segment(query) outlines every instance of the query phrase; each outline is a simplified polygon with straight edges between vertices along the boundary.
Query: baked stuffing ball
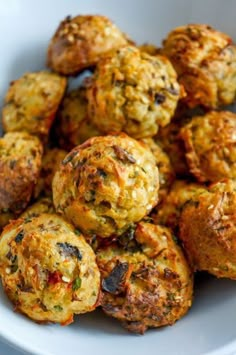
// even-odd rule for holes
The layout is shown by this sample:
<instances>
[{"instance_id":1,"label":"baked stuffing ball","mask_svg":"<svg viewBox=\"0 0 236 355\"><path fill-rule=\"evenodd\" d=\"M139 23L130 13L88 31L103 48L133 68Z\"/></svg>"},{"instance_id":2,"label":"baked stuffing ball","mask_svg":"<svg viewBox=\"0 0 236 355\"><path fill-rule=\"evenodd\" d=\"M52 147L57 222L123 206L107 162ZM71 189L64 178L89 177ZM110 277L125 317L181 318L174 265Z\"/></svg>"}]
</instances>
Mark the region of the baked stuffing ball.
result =
<instances>
[{"instance_id":1,"label":"baked stuffing ball","mask_svg":"<svg viewBox=\"0 0 236 355\"><path fill-rule=\"evenodd\" d=\"M157 142L168 155L171 162L173 168L177 176L182 177L188 177L190 174L185 155L185 149L184 144L180 137L180 131L182 126L186 119L175 119L177 120L172 120L170 124L165 127L161 127L156 138Z\"/></svg>"},{"instance_id":2,"label":"baked stuffing ball","mask_svg":"<svg viewBox=\"0 0 236 355\"><path fill-rule=\"evenodd\" d=\"M236 178L236 114L226 111L212 111L203 116L197 116L192 119L192 121L182 128L180 135L185 145L186 157L189 169L199 182L216 182L224 178Z\"/></svg>"},{"instance_id":3,"label":"baked stuffing ball","mask_svg":"<svg viewBox=\"0 0 236 355\"><path fill-rule=\"evenodd\" d=\"M201 24L192 24L179 27L170 32L166 39L163 42L163 48L162 53L169 58L178 74L178 81L183 84L187 94L184 101L191 107L199 105L209 108L216 108L220 106L230 104L235 100L236 92L236 48L232 43L232 39L227 35L214 29L207 25Z\"/></svg>"},{"instance_id":4,"label":"baked stuffing ball","mask_svg":"<svg viewBox=\"0 0 236 355\"><path fill-rule=\"evenodd\" d=\"M86 90L84 87L80 87L80 88L73 90L65 96L58 113L58 116L56 122L57 139L61 147L65 149L70 150L76 146L82 143L88 139L94 136L98 136L101 134L99 132L91 122L88 116L88 104L86 96Z\"/></svg>"},{"instance_id":5,"label":"baked stuffing ball","mask_svg":"<svg viewBox=\"0 0 236 355\"><path fill-rule=\"evenodd\" d=\"M52 196L52 181L57 170L59 169L61 161L63 160L68 153L68 152L65 151L61 149L55 148L51 148L53 149L48 149L45 153L42 159L42 164L40 173L39 178L35 187L34 192L34 197L38 197L40 195Z\"/></svg>"},{"instance_id":6,"label":"baked stuffing ball","mask_svg":"<svg viewBox=\"0 0 236 355\"><path fill-rule=\"evenodd\" d=\"M80 15L73 18L69 16L64 19L60 24L53 37L49 45L47 57L47 63L49 67L55 71L65 75L72 75L76 74L84 69L95 66L102 56L111 50L126 45L128 42L126 35L121 32L107 17L95 15Z\"/></svg>"},{"instance_id":7,"label":"baked stuffing ball","mask_svg":"<svg viewBox=\"0 0 236 355\"><path fill-rule=\"evenodd\" d=\"M93 311L98 301L100 286L100 274L96 262L94 253L83 237L76 235L74 228L60 217L54 214L43 214L30 220L22 219L14 221L3 230L0 242L0 269L3 287L7 295L14 305L16 310L26 315L37 322L58 322L65 326L73 321L73 315Z\"/></svg>"},{"instance_id":8,"label":"baked stuffing ball","mask_svg":"<svg viewBox=\"0 0 236 355\"><path fill-rule=\"evenodd\" d=\"M30 199L39 175L41 166L42 149L42 145L37 137L31 135L25 132L11 132L5 134L0 140L0 211L15 214L21 213L26 207Z\"/></svg>"},{"instance_id":9,"label":"baked stuffing ball","mask_svg":"<svg viewBox=\"0 0 236 355\"><path fill-rule=\"evenodd\" d=\"M159 206L156 209L152 216L156 224L164 225L170 227L174 232L178 234L179 228L179 221L182 209L188 201L193 199L195 196L205 192L206 188L205 186L197 183L190 182L186 180L176 180L173 184L169 193Z\"/></svg>"},{"instance_id":10,"label":"baked stuffing ball","mask_svg":"<svg viewBox=\"0 0 236 355\"><path fill-rule=\"evenodd\" d=\"M187 263L181 250L174 241L170 230L166 228L148 223L140 222L132 232L123 236L123 244L119 244L120 241L104 247L97 251L97 260L102 278L102 288L103 294L101 300L101 305L105 313L120 320L128 330L139 333L143 333L150 327L158 327L166 325L171 325L184 315L190 307L192 303L193 286L192 273Z\"/></svg>"},{"instance_id":11,"label":"baked stuffing ball","mask_svg":"<svg viewBox=\"0 0 236 355\"><path fill-rule=\"evenodd\" d=\"M162 201L165 196L167 195L170 188L175 179L175 173L171 164L170 160L168 156L161 147L161 146L156 143L152 138L144 138L146 139L142 139L142 142L146 144L147 148L148 146L155 158L159 173L159 180L160 186L158 196L159 200L158 202Z\"/></svg>"},{"instance_id":12,"label":"baked stuffing ball","mask_svg":"<svg viewBox=\"0 0 236 355\"><path fill-rule=\"evenodd\" d=\"M41 72L27 73L17 80L13 81L10 86L5 98L5 102L2 113L2 121L3 127L6 132L22 131L26 131L32 134L37 135L41 138L46 138L54 119L59 105L63 96L67 83L66 79L56 74L45 71L39 71Z\"/></svg>"},{"instance_id":13,"label":"baked stuffing ball","mask_svg":"<svg viewBox=\"0 0 236 355\"><path fill-rule=\"evenodd\" d=\"M99 62L88 90L89 112L92 121L102 133L107 133L114 131L118 132L123 131L137 139L154 136L157 133L159 126L166 126L170 121L182 92L177 80L176 74L171 64L167 58L160 56L151 56L131 46L127 46L110 53Z\"/></svg>"},{"instance_id":14,"label":"baked stuffing ball","mask_svg":"<svg viewBox=\"0 0 236 355\"><path fill-rule=\"evenodd\" d=\"M223 277L236 279L236 188L236 182L232 180L227 180L212 185L209 190L204 193L197 196L186 204L182 212L180 222L180 236L187 255L194 269L206 271L220 278Z\"/></svg>"},{"instance_id":15,"label":"baked stuffing ball","mask_svg":"<svg viewBox=\"0 0 236 355\"><path fill-rule=\"evenodd\" d=\"M90 139L70 152L63 161L59 170L55 175L53 182L53 198L55 207L57 212L63 215L77 227L81 229L85 235L97 235L103 238L121 234L134 223L140 220L151 211L156 204L158 199L159 178L154 156L146 146L122 133L103 137L95 137Z\"/></svg>"},{"instance_id":16,"label":"baked stuffing ball","mask_svg":"<svg viewBox=\"0 0 236 355\"><path fill-rule=\"evenodd\" d=\"M28 222L31 221L32 218L37 217L44 213L48 213L50 214L55 213L54 205L53 204L53 200L49 197L43 197L39 199L36 202L29 206L27 208L20 216L21 219L24 219L28 221Z\"/></svg>"}]
</instances>

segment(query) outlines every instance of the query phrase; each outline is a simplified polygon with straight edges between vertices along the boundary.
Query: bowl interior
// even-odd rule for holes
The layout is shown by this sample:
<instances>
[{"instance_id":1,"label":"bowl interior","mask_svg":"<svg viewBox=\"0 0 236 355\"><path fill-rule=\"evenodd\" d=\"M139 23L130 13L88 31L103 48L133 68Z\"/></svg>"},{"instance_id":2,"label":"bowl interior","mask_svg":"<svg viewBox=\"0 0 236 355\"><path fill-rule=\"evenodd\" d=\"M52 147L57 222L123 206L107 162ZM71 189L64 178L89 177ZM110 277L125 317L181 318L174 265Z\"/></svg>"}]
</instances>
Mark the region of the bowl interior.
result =
<instances>
[{"instance_id":1,"label":"bowl interior","mask_svg":"<svg viewBox=\"0 0 236 355\"><path fill-rule=\"evenodd\" d=\"M226 280L217 280L208 276L199 279L196 285L196 291L194 304L188 315L171 327L148 331L143 337L130 334L123 330L116 321L106 317L99 311L78 317L75 323L66 328L51 325L40 326L13 312L10 304L0 290L0 335L10 342L24 349L37 354L50 355L74 354L82 353L86 355L94 353L108 355L132 354L141 355L150 351L161 354L190 355L196 355L214 352L214 354L226 354L235 353L236 345L231 344L236 337L236 283ZM44 67L46 49L50 38L61 20L69 14L74 15L81 13L88 14L103 14L108 16L112 19L132 38L139 43L148 42L159 45L167 33L173 28L179 25L189 23L207 23L214 26L218 29L226 32L236 39L236 25L235 20L236 4L235 0L228 0L224 2L220 0L113 0L43 0L39 1L21 0L0 1L0 39L1 47L0 66L1 70L0 89L0 99L1 103L9 82L21 76L24 72L38 70Z\"/></svg>"}]
</instances>

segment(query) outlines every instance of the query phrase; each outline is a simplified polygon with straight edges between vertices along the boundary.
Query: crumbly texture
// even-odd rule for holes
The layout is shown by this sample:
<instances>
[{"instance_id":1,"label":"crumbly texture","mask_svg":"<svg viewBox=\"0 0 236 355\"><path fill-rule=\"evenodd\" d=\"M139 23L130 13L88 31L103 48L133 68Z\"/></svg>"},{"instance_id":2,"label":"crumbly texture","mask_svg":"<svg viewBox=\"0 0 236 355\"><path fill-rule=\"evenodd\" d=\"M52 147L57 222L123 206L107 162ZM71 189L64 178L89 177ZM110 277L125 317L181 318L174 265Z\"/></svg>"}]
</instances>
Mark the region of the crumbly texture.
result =
<instances>
[{"instance_id":1,"label":"crumbly texture","mask_svg":"<svg viewBox=\"0 0 236 355\"><path fill-rule=\"evenodd\" d=\"M56 174L53 181L53 198L55 207L58 213L63 214L70 221L87 235L98 235L103 238L122 234L132 223L137 222L150 212L157 203L158 199L159 178L154 156L144 145L123 133L102 137L94 137L77 147L68 154L62 163L60 169Z\"/></svg>"},{"instance_id":2,"label":"crumbly texture","mask_svg":"<svg viewBox=\"0 0 236 355\"><path fill-rule=\"evenodd\" d=\"M62 21L59 26L50 42L47 55L47 65L55 71L65 75L73 75L85 69L96 65L102 56L111 50L126 45L128 42L126 35L121 32L107 17L95 15L80 15L73 18L69 16Z\"/></svg>"},{"instance_id":3,"label":"crumbly texture","mask_svg":"<svg viewBox=\"0 0 236 355\"><path fill-rule=\"evenodd\" d=\"M170 192L162 202L156 209L156 211L152 214L153 220L154 218L155 223L167 226L171 228L178 236L179 228L179 221L182 209L187 202L192 199L197 195L202 193L206 191L206 187L203 185L187 181L188 180L176 180L172 186Z\"/></svg>"},{"instance_id":4,"label":"crumbly texture","mask_svg":"<svg viewBox=\"0 0 236 355\"><path fill-rule=\"evenodd\" d=\"M61 106L59 110L56 122L56 127L57 139L61 147L65 149L70 150L76 146L84 142L88 139L92 137L101 135L97 128L93 125L88 115L88 104L86 96L86 90L84 87L80 87L80 88L73 90L67 94L62 102Z\"/></svg>"},{"instance_id":5,"label":"crumbly texture","mask_svg":"<svg viewBox=\"0 0 236 355\"><path fill-rule=\"evenodd\" d=\"M30 199L39 175L41 166L42 150L42 145L37 137L32 136L25 132L13 132L7 133L0 139L0 211L12 212L15 214L22 212L26 207Z\"/></svg>"},{"instance_id":6,"label":"crumbly texture","mask_svg":"<svg viewBox=\"0 0 236 355\"><path fill-rule=\"evenodd\" d=\"M166 39L163 42L163 48L162 53L168 57L171 61L178 74L178 81L183 84L187 94L184 101L191 107L201 105L208 108L215 108L232 103L235 99L236 93L236 48L232 43L232 39L227 35L214 29L207 25L199 24L192 24L179 27L170 32Z\"/></svg>"},{"instance_id":7,"label":"crumbly texture","mask_svg":"<svg viewBox=\"0 0 236 355\"><path fill-rule=\"evenodd\" d=\"M160 54L160 48L159 48L153 44L148 43L144 43L144 44L138 46L139 50L142 52L144 52L150 55L155 55Z\"/></svg>"},{"instance_id":8,"label":"crumbly texture","mask_svg":"<svg viewBox=\"0 0 236 355\"><path fill-rule=\"evenodd\" d=\"M173 241L173 237L170 230L166 228L141 221L133 232L123 236L123 245L115 243L102 248L97 251L97 260L102 278L102 288L103 294L101 300L101 305L106 314L116 318L121 321L124 327L131 331L139 333L143 333L150 327L158 327L166 325L171 325L184 315L190 307L192 303L193 285L192 273L179 246Z\"/></svg>"},{"instance_id":9,"label":"crumbly texture","mask_svg":"<svg viewBox=\"0 0 236 355\"><path fill-rule=\"evenodd\" d=\"M100 275L94 253L83 237L75 234L74 228L60 217L54 214L43 214L30 220L20 219L13 222L5 228L1 236L0 245L0 269L3 287L7 295L14 305L15 309L38 322L56 322L66 325L73 321L73 315L92 311L96 307L100 290Z\"/></svg>"},{"instance_id":10,"label":"crumbly texture","mask_svg":"<svg viewBox=\"0 0 236 355\"><path fill-rule=\"evenodd\" d=\"M3 127L6 132L25 131L40 137L46 139L60 103L64 94L67 82L66 79L56 74L45 71L40 71L42 72L27 73L17 80L11 82L10 86L6 95L2 115L2 121Z\"/></svg>"},{"instance_id":11,"label":"crumbly texture","mask_svg":"<svg viewBox=\"0 0 236 355\"><path fill-rule=\"evenodd\" d=\"M236 188L236 182L232 180L227 180L212 185L209 190L204 193L197 196L186 204L182 212L180 222L180 237L187 255L191 263L195 270L199 270L206 271L220 278L224 277L236 280Z\"/></svg>"},{"instance_id":12,"label":"crumbly texture","mask_svg":"<svg viewBox=\"0 0 236 355\"><path fill-rule=\"evenodd\" d=\"M48 149L43 156L42 161L41 171L34 190L34 197L37 197L36 198L41 195L50 196L52 196L52 181L57 170L59 170L60 165L62 161L68 153L67 151L61 149L55 148L51 148L53 149Z\"/></svg>"},{"instance_id":13,"label":"crumbly texture","mask_svg":"<svg viewBox=\"0 0 236 355\"><path fill-rule=\"evenodd\" d=\"M159 145L151 138L146 138L141 141L150 149L153 154L155 158L159 173L159 180L160 186L158 195L159 201L159 203L163 200L168 193L171 186L175 179L175 173L170 161L169 157Z\"/></svg>"},{"instance_id":14,"label":"crumbly texture","mask_svg":"<svg viewBox=\"0 0 236 355\"><path fill-rule=\"evenodd\" d=\"M193 118L192 121L182 128L180 135L185 145L186 157L189 169L199 182L215 182L225 178L236 178L236 114L226 111L212 111L203 116L198 116Z\"/></svg>"},{"instance_id":15,"label":"crumbly texture","mask_svg":"<svg viewBox=\"0 0 236 355\"><path fill-rule=\"evenodd\" d=\"M20 218L24 219L29 222L32 218L37 217L44 213L47 213L52 214L50 213L55 213L55 209L53 204L53 200L49 197L43 197L39 199L36 202L29 206L27 208L20 216Z\"/></svg>"},{"instance_id":16,"label":"crumbly texture","mask_svg":"<svg viewBox=\"0 0 236 355\"><path fill-rule=\"evenodd\" d=\"M182 126L186 119L173 119L170 124L165 127L160 128L156 137L155 138L158 143L168 155L172 165L175 172L178 177L187 177L190 175L188 166L185 155L185 149L184 144L179 135Z\"/></svg>"},{"instance_id":17,"label":"crumbly texture","mask_svg":"<svg viewBox=\"0 0 236 355\"><path fill-rule=\"evenodd\" d=\"M166 126L170 121L182 92L177 80L176 74L171 64L167 58L160 56L151 56L131 46L127 46L112 52L101 60L98 64L88 92L89 112L92 121L101 132L108 133L114 131L118 132L123 131L137 139L154 136L157 133L159 126Z\"/></svg>"}]
</instances>

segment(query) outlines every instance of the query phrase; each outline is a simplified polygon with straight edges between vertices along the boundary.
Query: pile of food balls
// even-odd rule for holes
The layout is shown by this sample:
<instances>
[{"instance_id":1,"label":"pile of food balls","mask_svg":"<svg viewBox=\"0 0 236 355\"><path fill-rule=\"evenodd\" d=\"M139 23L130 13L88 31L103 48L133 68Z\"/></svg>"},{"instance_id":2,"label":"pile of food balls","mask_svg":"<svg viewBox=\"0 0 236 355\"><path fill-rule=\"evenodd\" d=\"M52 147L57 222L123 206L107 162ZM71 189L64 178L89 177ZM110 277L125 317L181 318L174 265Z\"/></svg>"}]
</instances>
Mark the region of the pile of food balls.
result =
<instances>
[{"instance_id":1,"label":"pile of food balls","mask_svg":"<svg viewBox=\"0 0 236 355\"><path fill-rule=\"evenodd\" d=\"M38 322L58 322L63 325L72 323L74 315L92 311L100 306L106 314L120 320L129 331L144 333L148 328L173 324L184 315L192 305L194 271L206 271L218 277L236 278L236 114L219 109L236 101L236 48L230 37L206 25L195 24L179 27L170 32L160 49L148 43L138 47L105 16L81 16L69 17L61 22L50 42L47 54L47 65L52 70L25 74L11 83L6 95L2 115L2 123L5 133L0 142L0 224L2 231L0 242L0 273L4 290L17 311ZM91 76L85 79L80 87L67 92L68 77L79 75L89 68Z\"/></svg>"}]
</instances>

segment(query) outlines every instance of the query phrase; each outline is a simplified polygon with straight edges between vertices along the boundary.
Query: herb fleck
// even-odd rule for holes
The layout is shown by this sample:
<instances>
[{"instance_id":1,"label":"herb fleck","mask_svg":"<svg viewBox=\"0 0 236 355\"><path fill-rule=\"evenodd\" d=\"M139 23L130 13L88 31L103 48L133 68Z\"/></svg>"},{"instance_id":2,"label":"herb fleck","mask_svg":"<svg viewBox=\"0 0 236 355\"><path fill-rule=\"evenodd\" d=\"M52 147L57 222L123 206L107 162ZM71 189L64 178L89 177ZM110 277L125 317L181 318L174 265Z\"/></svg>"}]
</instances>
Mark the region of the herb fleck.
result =
<instances>
[{"instance_id":1,"label":"herb fleck","mask_svg":"<svg viewBox=\"0 0 236 355\"><path fill-rule=\"evenodd\" d=\"M72 290L75 291L77 290L81 287L82 281L80 277L77 277L74 281L72 286Z\"/></svg>"},{"instance_id":2,"label":"herb fleck","mask_svg":"<svg viewBox=\"0 0 236 355\"><path fill-rule=\"evenodd\" d=\"M19 243L23 240L24 236L24 231L22 230L16 235L15 240L16 241L14 242Z\"/></svg>"},{"instance_id":3,"label":"herb fleck","mask_svg":"<svg viewBox=\"0 0 236 355\"><path fill-rule=\"evenodd\" d=\"M54 308L55 310L61 312L63 309L64 308L59 305L55 305Z\"/></svg>"}]
</instances>

